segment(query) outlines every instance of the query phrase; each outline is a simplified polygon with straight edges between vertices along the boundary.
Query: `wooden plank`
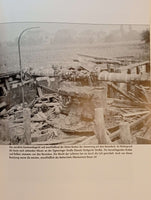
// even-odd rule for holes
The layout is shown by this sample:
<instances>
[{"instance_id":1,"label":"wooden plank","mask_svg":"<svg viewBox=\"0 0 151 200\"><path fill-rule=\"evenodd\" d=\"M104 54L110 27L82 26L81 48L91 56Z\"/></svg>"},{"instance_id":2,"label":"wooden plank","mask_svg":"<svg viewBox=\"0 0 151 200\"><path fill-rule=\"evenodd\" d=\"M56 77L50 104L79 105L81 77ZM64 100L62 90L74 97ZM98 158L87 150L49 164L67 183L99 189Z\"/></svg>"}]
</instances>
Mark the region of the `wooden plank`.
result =
<instances>
[{"instance_id":1,"label":"wooden plank","mask_svg":"<svg viewBox=\"0 0 151 200\"><path fill-rule=\"evenodd\" d=\"M84 57L97 59L102 60L100 59L105 60L117 60L112 58L106 57L98 57L84 54L79 54L79 53L76 55Z\"/></svg>"},{"instance_id":2,"label":"wooden plank","mask_svg":"<svg viewBox=\"0 0 151 200\"><path fill-rule=\"evenodd\" d=\"M0 139L5 140L10 140L9 129L9 120L7 119L1 119L0 122Z\"/></svg>"},{"instance_id":3,"label":"wooden plank","mask_svg":"<svg viewBox=\"0 0 151 200\"><path fill-rule=\"evenodd\" d=\"M31 122L46 122L46 119L40 119L33 117L32 119L31 117ZM12 121L15 123L23 123L23 119L18 119L16 120Z\"/></svg>"},{"instance_id":4,"label":"wooden plank","mask_svg":"<svg viewBox=\"0 0 151 200\"><path fill-rule=\"evenodd\" d=\"M82 145L86 145L90 144L92 140L96 139L98 141L96 137L96 135L92 135L94 136L91 136L87 138L78 144Z\"/></svg>"},{"instance_id":5,"label":"wooden plank","mask_svg":"<svg viewBox=\"0 0 151 200\"><path fill-rule=\"evenodd\" d=\"M148 128L143 137L147 139L151 139L151 127L148 127Z\"/></svg>"},{"instance_id":6,"label":"wooden plank","mask_svg":"<svg viewBox=\"0 0 151 200\"><path fill-rule=\"evenodd\" d=\"M0 110L0 116L2 116L6 114L7 112L6 108L5 110L4 108L1 112Z\"/></svg>"},{"instance_id":7,"label":"wooden plank","mask_svg":"<svg viewBox=\"0 0 151 200\"><path fill-rule=\"evenodd\" d=\"M120 138L121 144L131 144L132 142L132 138L130 132L130 126L128 122L121 122L120 125Z\"/></svg>"},{"instance_id":8,"label":"wooden plank","mask_svg":"<svg viewBox=\"0 0 151 200\"><path fill-rule=\"evenodd\" d=\"M3 108L7 106L7 103L4 101L0 103L0 108Z\"/></svg>"},{"instance_id":9,"label":"wooden plank","mask_svg":"<svg viewBox=\"0 0 151 200\"><path fill-rule=\"evenodd\" d=\"M62 131L69 134L73 134L86 135L94 135L94 131L93 130L85 129L79 129L65 128L61 128L61 132Z\"/></svg>"},{"instance_id":10,"label":"wooden plank","mask_svg":"<svg viewBox=\"0 0 151 200\"><path fill-rule=\"evenodd\" d=\"M10 90L10 85L7 78L5 80L5 84L8 91Z\"/></svg>"},{"instance_id":11,"label":"wooden plank","mask_svg":"<svg viewBox=\"0 0 151 200\"><path fill-rule=\"evenodd\" d=\"M150 113L147 114L136 120L130 124L130 129L131 131L139 125L139 126L143 126L145 120L146 120L150 117ZM118 130L116 131L111 134L110 135L110 139L113 140L116 138L118 138L120 135L120 131Z\"/></svg>"},{"instance_id":12,"label":"wooden plank","mask_svg":"<svg viewBox=\"0 0 151 200\"><path fill-rule=\"evenodd\" d=\"M141 117L135 121L130 124L130 128L131 130L138 126L139 125L140 127L141 123L143 125L145 120L147 120L151 115L150 113L147 114Z\"/></svg>"},{"instance_id":13,"label":"wooden plank","mask_svg":"<svg viewBox=\"0 0 151 200\"><path fill-rule=\"evenodd\" d=\"M40 87L45 90L52 93L57 93L57 90L54 90L46 86L40 85L39 83L39 87Z\"/></svg>"},{"instance_id":14,"label":"wooden plank","mask_svg":"<svg viewBox=\"0 0 151 200\"><path fill-rule=\"evenodd\" d=\"M150 63L150 61L145 61L143 62L138 63L127 65L129 66L122 66L121 71L126 71L126 70L135 68L140 66L145 65Z\"/></svg>"},{"instance_id":15,"label":"wooden plank","mask_svg":"<svg viewBox=\"0 0 151 200\"><path fill-rule=\"evenodd\" d=\"M5 87L3 86L2 85L3 95L3 96L7 96L7 91Z\"/></svg>"},{"instance_id":16,"label":"wooden plank","mask_svg":"<svg viewBox=\"0 0 151 200\"><path fill-rule=\"evenodd\" d=\"M151 101L144 87L142 85L140 86L143 92L146 99L148 103Z\"/></svg>"},{"instance_id":17,"label":"wooden plank","mask_svg":"<svg viewBox=\"0 0 151 200\"><path fill-rule=\"evenodd\" d=\"M147 139L143 137L137 136L136 135L137 144L151 144L151 139Z\"/></svg>"},{"instance_id":18,"label":"wooden plank","mask_svg":"<svg viewBox=\"0 0 151 200\"><path fill-rule=\"evenodd\" d=\"M88 60L97 64L105 63L112 64L123 64L121 62L114 58L101 57L86 55L82 54L78 54L78 56L80 56L85 57L90 59L92 60Z\"/></svg>"},{"instance_id":19,"label":"wooden plank","mask_svg":"<svg viewBox=\"0 0 151 200\"><path fill-rule=\"evenodd\" d=\"M142 103L142 99L141 101L138 97L135 96L133 92L129 91L128 90L128 95L132 98L134 102L138 103Z\"/></svg>"},{"instance_id":20,"label":"wooden plank","mask_svg":"<svg viewBox=\"0 0 151 200\"><path fill-rule=\"evenodd\" d=\"M30 145L31 143L31 116L30 118L31 113L29 108L25 108L23 111L23 115L24 125L24 132L25 136L26 144Z\"/></svg>"},{"instance_id":21,"label":"wooden plank","mask_svg":"<svg viewBox=\"0 0 151 200\"><path fill-rule=\"evenodd\" d=\"M124 117L131 117L137 115L142 115L150 113L150 111L144 111L140 112L136 112L124 114L121 115Z\"/></svg>"},{"instance_id":22,"label":"wooden plank","mask_svg":"<svg viewBox=\"0 0 151 200\"><path fill-rule=\"evenodd\" d=\"M51 145L64 144L64 143L77 142L75 143L80 142L86 139L87 137L88 136L84 136L76 138L64 139L65 138L59 139L57 141L57 139L41 142L34 142L31 144L40 144L38 145L42 144L41 145L43 144L48 145L46 144Z\"/></svg>"},{"instance_id":23,"label":"wooden plank","mask_svg":"<svg viewBox=\"0 0 151 200\"><path fill-rule=\"evenodd\" d=\"M98 80L103 81L110 81L118 83L124 83L137 82L150 81L150 79L149 75L139 74L126 74L125 76L125 73L112 73L105 71L101 72L100 72L98 76Z\"/></svg>"},{"instance_id":24,"label":"wooden plank","mask_svg":"<svg viewBox=\"0 0 151 200\"><path fill-rule=\"evenodd\" d=\"M114 103L127 105L140 107L144 107L148 105L149 106L151 105L145 102L133 102L128 100L118 99L114 99L113 102Z\"/></svg>"},{"instance_id":25,"label":"wooden plank","mask_svg":"<svg viewBox=\"0 0 151 200\"><path fill-rule=\"evenodd\" d=\"M102 108L96 108L95 111L95 116L94 125L95 123L94 127L94 131L98 140L98 143L101 144L106 144L111 143L109 136L106 133L106 131L104 117L104 109Z\"/></svg>"},{"instance_id":26,"label":"wooden plank","mask_svg":"<svg viewBox=\"0 0 151 200\"><path fill-rule=\"evenodd\" d=\"M122 90L118 88L115 84L111 83L107 83L108 86L111 87L118 92L131 101L134 101L133 98L132 98L128 95Z\"/></svg>"},{"instance_id":27,"label":"wooden plank","mask_svg":"<svg viewBox=\"0 0 151 200\"><path fill-rule=\"evenodd\" d=\"M115 126L108 128L108 131L111 133L117 131L119 129L119 125Z\"/></svg>"}]
</instances>

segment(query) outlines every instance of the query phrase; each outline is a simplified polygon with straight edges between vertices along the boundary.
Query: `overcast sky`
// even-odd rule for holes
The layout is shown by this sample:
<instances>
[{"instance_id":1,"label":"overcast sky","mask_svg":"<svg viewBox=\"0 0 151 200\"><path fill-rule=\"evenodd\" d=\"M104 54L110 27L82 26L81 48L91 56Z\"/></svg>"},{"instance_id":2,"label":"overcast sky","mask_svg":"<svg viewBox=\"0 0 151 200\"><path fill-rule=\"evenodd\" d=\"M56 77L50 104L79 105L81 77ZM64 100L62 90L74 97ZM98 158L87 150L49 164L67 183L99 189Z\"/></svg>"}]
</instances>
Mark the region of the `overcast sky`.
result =
<instances>
[{"instance_id":1,"label":"overcast sky","mask_svg":"<svg viewBox=\"0 0 151 200\"><path fill-rule=\"evenodd\" d=\"M0 0L0 22L5 22L28 21L43 21L41 22L49 21L49 22L53 21L58 22L62 21L63 22L70 22L91 23L100 23L106 24L113 23L124 24L128 23L137 24L149 24L149 4L150 0Z\"/></svg>"},{"instance_id":2,"label":"overcast sky","mask_svg":"<svg viewBox=\"0 0 151 200\"><path fill-rule=\"evenodd\" d=\"M32 34L32 32L39 31L43 33L45 32L47 35L52 36L59 30L64 29L72 30L76 33L78 34L84 31L91 30L95 32L102 31L108 34L110 32L114 30L120 30L120 25L98 25L80 24L76 24L58 23L8 23L4 24L0 24L0 33L1 37L0 38L0 42L9 41L14 41L25 28L34 27L39 27L39 29L37 29L31 30L24 34L28 35L29 33ZM131 25L132 29L141 32L149 28L149 26L147 25ZM129 25L124 25L123 27L125 31L128 31L129 29Z\"/></svg>"}]
</instances>

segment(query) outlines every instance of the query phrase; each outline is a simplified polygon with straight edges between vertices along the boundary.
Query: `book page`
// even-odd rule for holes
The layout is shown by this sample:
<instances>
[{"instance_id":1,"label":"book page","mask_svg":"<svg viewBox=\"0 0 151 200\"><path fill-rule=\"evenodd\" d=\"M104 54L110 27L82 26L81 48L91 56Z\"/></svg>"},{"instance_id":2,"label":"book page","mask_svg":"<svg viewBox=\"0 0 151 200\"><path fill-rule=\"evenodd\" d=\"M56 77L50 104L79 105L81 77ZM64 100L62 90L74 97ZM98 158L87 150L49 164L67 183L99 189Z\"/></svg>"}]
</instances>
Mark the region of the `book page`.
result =
<instances>
[{"instance_id":1,"label":"book page","mask_svg":"<svg viewBox=\"0 0 151 200\"><path fill-rule=\"evenodd\" d=\"M10 199L14 200L25 199L33 200L44 199L102 199L106 200L110 199L123 200L129 199L146 200L150 199L150 193L151 175L150 171L151 163L151 138L150 105L151 99L150 76L150 13L148 0L130 1L96 0L92 1L86 0L58 0L52 1L44 0L20 1L0 0L0 115L0 177L1 199L6 200Z\"/></svg>"}]
</instances>

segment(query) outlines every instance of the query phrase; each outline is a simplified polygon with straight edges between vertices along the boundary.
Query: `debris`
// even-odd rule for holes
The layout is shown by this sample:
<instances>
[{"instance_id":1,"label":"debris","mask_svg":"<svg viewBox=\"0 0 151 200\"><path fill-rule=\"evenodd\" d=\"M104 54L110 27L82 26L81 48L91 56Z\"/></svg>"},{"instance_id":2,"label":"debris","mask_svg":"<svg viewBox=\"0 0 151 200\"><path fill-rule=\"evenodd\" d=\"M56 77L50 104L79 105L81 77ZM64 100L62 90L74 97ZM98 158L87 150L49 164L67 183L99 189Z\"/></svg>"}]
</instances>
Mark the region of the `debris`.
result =
<instances>
[{"instance_id":1,"label":"debris","mask_svg":"<svg viewBox=\"0 0 151 200\"><path fill-rule=\"evenodd\" d=\"M144 82L148 81L148 82L150 81L150 77L148 73L147 75L145 74L127 74L125 77L125 73L111 73L105 71L101 72L98 76L98 80L103 81L110 81L118 83L122 83L135 82Z\"/></svg>"},{"instance_id":2,"label":"debris","mask_svg":"<svg viewBox=\"0 0 151 200\"><path fill-rule=\"evenodd\" d=\"M95 132L96 136L98 139L99 144L106 144L111 143L110 139L106 132L104 118L104 108L96 108L95 111Z\"/></svg>"},{"instance_id":3,"label":"debris","mask_svg":"<svg viewBox=\"0 0 151 200\"><path fill-rule=\"evenodd\" d=\"M128 122L121 122L120 125L120 140L121 144L131 144L132 142L132 137L130 131L130 126Z\"/></svg>"},{"instance_id":4,"label":"debris","mask_svg":"<svg viewBox=\"0 0 151 200\"><path fill-rule=\"evenodd\" d=\"M38 96L41 97L43 96L42 91L40 87L37 87Z\"/></svg>"},{"instance_id":5,"label":"debris","mask_svg":"<svg viewBox=\"0 0 151 200\"><path fill-rule=\"evenodd\" d=\"M86 145L91 144L91 141L93 145L95 140L96 145L97 143L98 145L98 141L96 135L92 135L94 136L90 136L86 138L86 139L81 142L79 142L79 145Z\"/></svg>"},{"instance_id":6,"label":"debris","mask_svg":"<svg viewBox=\"0 0 151 200\"><path fill-rule=\"evenodd\" d=\"M6 118L5 120L1 120L0 123L0 140L1 140L5 141L10 139L9 130L9 122Z\"/></svg>"},{"instance_id":7,"label":"debris","mask_svg":"<svg viewBox=\"0 0 151 200\"><path fill-rule=\"evenodd\" d=\"M57 102L46 103L42 102L43 103L37 103L33 106L36 108L41 108L43 106L47 108L48 111L48 107L54 107L59 105L59 103Z\"/></svg>"},{"instance_id":8,"label":"debris","mask_svg":"<svg viewBox=\"0 0 151 200\"><path fill-rule=\"evenodd\" d=\"M130 129L132 132L135 128L137 130L141 128L142 128L143 125L145 120L147 120L151 115L150 113L149 113L145 115L140 118L139 118L130 124ZM117 131L116 131L111 134L110 135L110 139L113 140L116 138L118 138L120 133L118 129Z\"/></svg>"},{"instance_id":9,"label":"debris","mask_svg":"<svg viewBox=\"0 0 151 200\"><path fill-rule=\"evenodd\" d=\"M0 109L6 107L7 105L7 103L3 101L4 102L0 103Z\"/></svg>"},{"instance_id":10,"label":"debris","mask_svg":"<svg viewBox=\"0 0 151 200\"><path fill-rule=\"evenodd\" d=\"M75 144L82 141L83 140L87 138L87 136L82 136L77 138L75 139L76 138L71 139L73 138L69 139L61 139L49 141L49 140L44 142L38 143L40 142L34 142L31 144L47 144L51 145L64 144L68 144L70 142L74 142Z\"/></svg>"},{"instance_id":11,"label":"debris","mask_svg":"<svg viewBox=\"0 0 151 200\"><path fill-rule=\"evenodd\" d=\"M137 112L133 113L135 112L131 113L122 114L123 117L129 117L137 115L142 115L150 113L150 111L144 111L140 112Z\"/></svg>"},{"instance_id":12,"label":"debris","mask_svg":"<svg viewBox=\"0 0 151 200\"><path fill-rule=\"evenodd\" d=\"M10 85L7 78L6 80L5 78L5 83L7 91L8 90L10 90Z\"/></svg>"},{"instance_id":13,"label":"debris","mask_svg":"<svg viewBox=\"0 0 151 200\"><path fill-rule=\"evenodd\" d=\"M6 109L2 109L4 110L0 111L0 116L4 116L7 112L7 110Z\"/></svg>"},{"instance_id":14,"label":"debris","mask_svg":"<svg viewBox=\"0 0 151 200\"><path fill-rule=\"evenodd\" d=\"M24 126L24 130L26 142L26 144L30 145L31 143L31 121L30 114L31 116L30 111L30 109L29 108L25 108L24 110L23 108L23 114Z\"/></svg>"},{"instance_id":15,"label":"debris","mask_svg":"<svg viewBox=\"0 0 151 200\"><path fill-rule=\"evenodd\" d=\"M21 96L21 91L20 72L3 73L0 77L0 125L2 129L0 133L3 139L10 141L10 144L48 144L52 145L63 144L68 144L72 145L77 144L81 145L94 144L123 144L144 143L150 143L151 137L150 119L151 113L151 95L149 67L150 61L141 62L130 56L115 58L101 57L79 54L76 62L67 67L53 65L50 69L46 70L35 68L23 72L23 85L25 93L25 102L28 108L23 108ZM11 124L8 131L2 121L7 120ZM9 136L4 138L4 132ZM14 103L10 103L13 99Z\"/></svg>"},{"instance_id":16,"label":"debris","mask_svg":"<svg viewBox=\"0 0 151 200\"><path fill-rule=\"evenodd\" d=\"M107 83L108 86L111 87L118 92L128 99L132 101L134 101L133 98L132 98L123 91L116 86L115 84L111 83Z\"/></svg>"},{"instance_id":17,"label":"debris","mask_svg":"<svg viewBox=\"0 0 151 200\"><path fill-rule=\"evenodd\" d=\"M137 144L151 144L151 139L147 139L143 137L137 136L136 135Z\"/></svg>"},{"instance_id":18,"label":"debris","mask_svg":"<svg viewBox=\"0 0 151 200\"><path fill-rule=\"evenodd\" d=\"M36 142L48 141L50 137L49 131L48 133L42 134L36 136L32 136L31 141L32 139L32 145L35 141Z\"/></svg>"}]
</instances>

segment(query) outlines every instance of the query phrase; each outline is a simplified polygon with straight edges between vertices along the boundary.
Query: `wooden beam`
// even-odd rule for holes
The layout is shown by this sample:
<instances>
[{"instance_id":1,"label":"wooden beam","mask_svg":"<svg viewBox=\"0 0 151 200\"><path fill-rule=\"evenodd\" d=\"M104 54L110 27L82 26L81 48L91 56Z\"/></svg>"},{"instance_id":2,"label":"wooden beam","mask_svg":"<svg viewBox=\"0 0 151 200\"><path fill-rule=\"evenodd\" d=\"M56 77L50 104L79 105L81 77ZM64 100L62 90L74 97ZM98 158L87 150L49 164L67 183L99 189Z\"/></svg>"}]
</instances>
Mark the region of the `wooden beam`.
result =
<instances>
[{"instance_id":1,"label":"wooden beam","mask_svg":"<svg viewBox=\"0 0 151 200\"><path fill-rule=\"evenodd\" d=\"M29 108L25 108L23 111L23 115L24 125L24 132L25 136L26 144L30 145L31 143L31 116L30 118L31 113Z\"/></svg>"},{"instance_id":2,"label":"wooden beam","mask_svg":"<svg viewBox=\"0 0 151 200\"><path fill-rule=\"evenodd\" d=\"M7 103L4 101L0 103L0 108L3 108L7 106Z\"/></svg>"},{"instance_id":3,"label":"wooden beam","mask_svg":"<svg viewBox=\"0 0 151 200\"><path fill-rule=\"evenodd\" d=\"M10 90L10 85L7 78L5 78L5 84L8 91Z\"/></svg>"},{"instance_id":4,"label":"wooden beam","mask_svg":"<svg viewBox=\"0 0 151 200\"><path fill-rule=\"evenodd\" d=\"M130 131L130 126L128 122L121 122L120 125L120 138L121 144L131 144L132 143L132 139Z\"/></svg>"},{"instance_id":5,"label":"wooden beam","mask_svg":"<svg viewBox=\"0 0 151 200\"><path fill-rule=\"evenodd\" d=\"M96 108L95 111L95 117L94 124L95 122L94 130L99 144L107 144L111 142L109 137L106 133L105 123L104 118L104 109L102 108Z\"/></svg>"},{"instance_id":6,"label":"wooden beam","mask_svg":"<svg viewBox=\"0 0 151 200\"><path fill-rule=\"evenodd\" d=\"M78 56L80 56L84 57L89 58L89 61L92 62L93 62L97 64L105 63L112 64L122 64L120 61L114 58L100 57L93 56L81 54L78 54Z\"/></svg>"},{"instance_id":7,"label":"wooden beam","mask_svg":"<svg viewBox=\"0 0 151 200\"><path fill-rule=\"evenodd\" d=\"M34 142L31 144L40 144L38 145L42 144L41 145L43 144L48 145L46 144L51 145L64 144L64 143L69 144L67 143L73 142L77 143L82 141L86 139L87 137L88 136L83 136L81 137L76 138L72 138L66 139L66 138L50 140L41 142Z\"/></svg>"},{"instance_id":8,"label":"wooden beam","mask_svg":"<svg viewBox=\"0 0 151 200\"><path fill-rule=\"evenodd\" d=\"M115 84L111 83L107 83L108 86L111 87L118 92L131 101L134 101L133 98L132 98L123 91L116 86Z\"/></svg>"},{"instance_id":9,"label":"wooden beam","mask_svg":"<svg viewBox=\"0 0 151 200\"><path fill-rule=\"evenodd\" d=\"M96 137L96 135L92 135L94 136L90 136L78 144L82 145L86 145L91 144L92 141L94 140L98 141Z\"/></svg>"},{"instance_id":10,"label":"wooden beam","mask_svg":"<svg viewBox=\"0 0 151 200\"><path fill-rule=\"evenodd\" d=\"M150 113L150 111L143 111L139 112L135 112L131 113L122 114L123 117L129 117L137 115L142 115Z\"/></svg>"},{"instance_id":11,"label":"wooden beam","mask_svg":"<svg viewBox=\"0 0 151 200\"><path fill-rule=\"evenodd\" d=\"M131 64L127 66L122 66L121 71L127 71L128 69L132 69L137 67L145 65L150 63L150 61L143 61L145 62L134 63L136 64Z\"/></svg>"},{"instance_id":12,"label":"wooden beam","mask_svg":"<svg viewBox=\"0 0 151 200\"><path fill-rule=\"evenodd\" d=\"M136 120L130 124L130 129L131 131L138 126L138 125L142 127L144 123L144 121L148 119L149 118L151 114L149 113ZM120 135L120 131L118 130L116 131L111 134L110 135L110 139L113 140L116 138L118 138Z\"/></svg>"},{"instance_id":13,"label":"wooden beam","mask_svg":"<svg viewBox=\"0 0 151 200\"><path fill-rule=\"evenodd\" d=\"M141 81L142 82L150 81L150 78L148 74L147 75L145 74L133 74L117 73L110 73L106 71L102 71L104 72L100 72L98 76L98 80L103 81L109 81L121 83L139 82Z\"/></svg>"},{"instance_id":14,"label":"wooden beam","mask_svg":"<svg viewBox=\"0 0 151 200\"><path fill-rule=\"evenodd\" d=\"M137 136L136 135L137 144L151 144L151 139L147 139L143 137Z\"/></svg>"},{"instance_id":15,"label":"wooden beam","mask_svg":"<svg viewBox=\"0 0 151 200\"><path fill-rule=\"evenodd\" d=\"M46 86L40 84L39 87L40 87L45 90L52 93L57 93L59 91L55 90L54 90Z\"/></svg>"},{"instance_id":16,"label":"wooden beam","mask_svg":"<svg viewBox=\"0 0 151 200\"><path fill-rule=\"evenodd\" d=\"M151 101L149 97L147 92L143 86L142 85L140 86L143 92L146 99L148 103L151 102Z\"/></svg>"}]
</instances>

